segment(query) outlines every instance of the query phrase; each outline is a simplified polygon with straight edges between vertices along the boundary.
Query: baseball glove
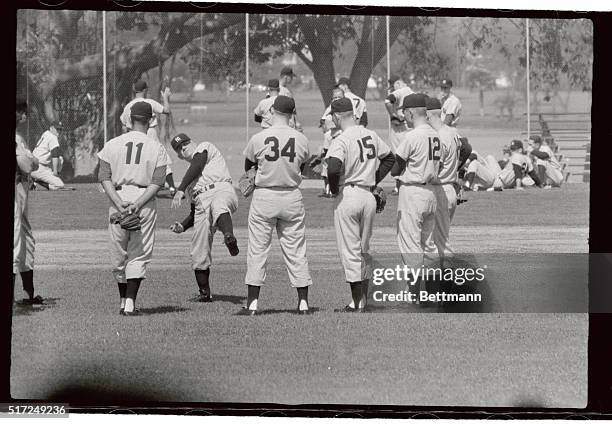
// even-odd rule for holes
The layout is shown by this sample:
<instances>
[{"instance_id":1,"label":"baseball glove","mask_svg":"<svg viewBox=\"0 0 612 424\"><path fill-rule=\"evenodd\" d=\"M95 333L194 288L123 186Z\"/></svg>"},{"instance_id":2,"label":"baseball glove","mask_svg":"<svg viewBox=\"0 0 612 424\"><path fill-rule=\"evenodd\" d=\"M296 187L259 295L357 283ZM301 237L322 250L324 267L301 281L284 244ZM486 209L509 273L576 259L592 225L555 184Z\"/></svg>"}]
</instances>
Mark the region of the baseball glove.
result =
<instances>
[{"instance_id":1,"label":"baseball glove","mask_svg":"<svg viewBox=\"0 0 612 424\"><path fill-rule=\"evenodd\" d=\"M250 168L247 172L243 174L239 180L239 188L241 192L245 198L249 197L252 193L255 187L255 177L257 172L255 168Z\"/></svg>"},{"instance_id":2,"label":"baseball glove","mask_svg":"<svg viewBox=\"0 0 612 424\"><path fill-rule=\"evenodd\" d=\"M386 193L384 191L381 187L375 187L372 192L375 198L376 202L376 213L381 213L384 209L387 201L386 197Z\"/></svg>"},{"instance_id":3,"label":"baseball glove","mask_svg":"<svg viewBox=\"0 0 612 424\"><path fill-rule=\"evenodd\" d=\"M130 231L137 231L141 229L141 224L140 217L136 214L129 213L126 211L122 212L117 212L113 213L110 217L110 223L113 224L120 225L122 229Z\"/></svg>"}]
</instances>

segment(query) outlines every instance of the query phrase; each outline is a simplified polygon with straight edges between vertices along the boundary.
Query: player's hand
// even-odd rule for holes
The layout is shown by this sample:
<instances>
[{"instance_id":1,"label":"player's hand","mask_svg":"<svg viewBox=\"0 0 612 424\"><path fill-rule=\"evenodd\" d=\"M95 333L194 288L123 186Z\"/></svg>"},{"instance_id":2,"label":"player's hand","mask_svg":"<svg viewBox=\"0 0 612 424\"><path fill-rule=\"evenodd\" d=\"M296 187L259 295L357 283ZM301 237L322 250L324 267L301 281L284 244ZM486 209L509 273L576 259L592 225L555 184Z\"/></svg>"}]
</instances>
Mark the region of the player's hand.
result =
<instances>
[{"instance_id":1,"label":"player's hand","mask_svg":"<svg viewBox=\"0 0 612 424\"><path fill-rule=\"evenodd\" d=\"M129 207L133 205L133 204L134 203L123 200L117 205L116 206L119 211L119 212L123 212L127 210Z\"/></svg>"},{"instance_id":2,"label":"player's hand","mask_svg":"<svg viewBox=\"0 0 612 424\"><path fill-rule=\"evenodd\" d=\"M134 203L130 203L125 209L128 213L132 214L136 214L139 212L140 208L140 207L138 204Z\"/></svg>"},{"instance_id":3,"label":"player's hand","mask_svg":"<svg viewBox=\"0 0 612 424\"><path fill-rule=\"evenodd\" d=\"M178 234L184 232L185 230L181 223L177 222L176 222L170 226L170 230L173 232Z\"/></svg>"},{"instance_id":4,"label":"player's hand","mask_svg":"<svg viewBox=\"0 0 612 424\"><path fill-rule=\"evenodd\" d=\"M184 192L179 190L177 190L173 198L171 206L171 209L176 209L180 207L184 196Z\"/></svg>"},{"instance_id":5,"label":"player's hand","mask_svg":"<svg viewBox=\"0 0 612 424\"><path fill-rule=\"evenodd\" d=\"M172 94L171 91L169 87L165 87L165 88L161 93L162 98L169 98L171 95Z\"/></svg>"}]
</instances>

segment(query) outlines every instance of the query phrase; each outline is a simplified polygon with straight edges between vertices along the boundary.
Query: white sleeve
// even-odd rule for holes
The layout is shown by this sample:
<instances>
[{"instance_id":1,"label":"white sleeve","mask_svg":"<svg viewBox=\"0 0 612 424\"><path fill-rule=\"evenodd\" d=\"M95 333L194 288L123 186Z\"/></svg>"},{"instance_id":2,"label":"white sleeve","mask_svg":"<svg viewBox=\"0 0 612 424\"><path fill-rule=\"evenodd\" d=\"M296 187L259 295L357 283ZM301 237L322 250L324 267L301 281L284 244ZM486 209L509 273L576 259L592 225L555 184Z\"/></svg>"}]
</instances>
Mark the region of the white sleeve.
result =
<instances>
[{"instance_id":1,"label":"white sleeve","mask_svg":"<svg viewBox=\"0 0 612 424\"><path fill-rule=\"evenodd\" d=\"M157 114L162 114L164 110L164 109L163 105L156 101L151 99L148 99L148 103L150 103L153 112Z\"/></svg>"}]
</instances>

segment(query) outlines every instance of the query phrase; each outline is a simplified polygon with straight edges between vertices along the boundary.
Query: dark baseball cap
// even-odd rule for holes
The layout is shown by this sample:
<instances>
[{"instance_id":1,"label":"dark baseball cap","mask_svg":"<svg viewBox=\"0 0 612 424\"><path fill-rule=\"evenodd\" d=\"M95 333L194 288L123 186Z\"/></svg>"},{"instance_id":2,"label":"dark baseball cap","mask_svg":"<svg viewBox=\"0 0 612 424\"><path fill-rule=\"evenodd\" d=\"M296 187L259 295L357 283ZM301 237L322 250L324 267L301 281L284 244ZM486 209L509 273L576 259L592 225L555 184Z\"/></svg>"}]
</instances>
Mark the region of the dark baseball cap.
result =
<instances>
[{"instance_id":1,"label":"dark baseball cap","mask_svg":"<svg viewBox=\"0 0 612 424\"><path fill-rule=\"evenodd\" d=\"M331 112L333 113L337 113L352 112L353 110L353 105L350 99L349 99L345 97L336 100L331 103Z\"/></svg>"},{"instance_id":2,"label":"dark baseball cap","mask_svg":"<svg viewBox=\"0 0 612 424\"><path fill-rule=\"evenodd\" d=\"M426 98L427 96L421 93L414 93L409 95L404 98L402 108L420 108L418 107L426 108Z\"/></svg>"},{"instance_id":3,"label":"dark baseball cap","mask_svg":"<svg viewBox=\"0 0 612 424\"><path fill-rule=\"evenodd\" d=\"M517 150L523 148L523 143L519 140L512 140L511 144L510 145L510 150L515 151L513 150Z\"/></svg>"},{"instance_id":4,"label":"dark baseball cap","mask_svg":"<svg viewBox=\"0 0 612 424\"><path fill-rule=\"evenodd\" d=\"M440 86L443 87L449 87L449 88L453 86L452 80L448 79L443 79L441 82Z\"/></svg>"},{"instance_id":5,"label":"dark baseball cap","mask_svg":"<svg viewBox=\"0 0 612 424\"><path fill-rule=\"evenodd\" d=\"M275 98L273 105L275 111L282 114L291 114L295 113L295 102L293 98L286 96L280 95Z\"/></svg>"},{"instance_id":6,"label":"dark baseball cap","mask_svg":"<svg viewBox=\"0 0 612 424\"><path fill-rule=\"evenodd\" d=\"M146 81L142 80L138 80L134 85L134 91L137 92L141 92L148 88Z\"/></svg>"},{"instance_id":7,"label":"dark baseball cap","mask_svg":"<svg viewBox=\"0 0 612 424\"><path fill-rule=\"evenodd\" d=\"M281 76L288 75L293 77L295 75L291 67L287 66L286 66L282 68L280 74Z\"/></svg>"},{"instance_id":8,"label":"dark baseball cap","mask_svg":"<svg viewBox=\"0 0 612 424\"><path fill-rule=\"evenodd\" d=\"M269 89L278 90L279 88L279 80L277 79L271 79L268 81L267 88Z\"/></svg>"},{"instance_id":9,"label":"dark baseball cap","mask_svg":"<svg viewBox=\"0 0 612 424\"><path fill-rule=\"evenodd\" d=\"M426 99L426 109L429 110L437 110L442 108L440 100L434 97L429 97L429 95Z\"/></svg>"},{"instance_id":10,"label":"dark baseball cap","mask_svg":"<svg viewBox=\"0 0 612 424\"><path fill-rule=\"evenodd\" d=\"M151 118L153 113L151 105L148 102L142 101L132 104L130 112L131 116L137 116L147 118Z\"/></svg>"},{"instance_id":11,"label":"dark baseball cap","mask_svg":"<svg viewBox=\"0 0 612 424\"><path fill-rule=\"evenodd\" d=\"M60 120L56 120L52 122L51 125L52 126L58 130L63 129L63 124Z\"/></svg>"},{"instance_id":12,"label":"dark baseball cap","mask_svg":"<svg viewBox=\"0 0 612 424\"><path fill-rule=\"evenodd\" d=\"M401 77L397 75L392 75L389 79L388 81L390 86L393 86L397 81L401 80Z\"/></svg>"},{"instance_id":13,"label":"dark baseball cap","mask_svg":"<svg viewBox=\"0 0 612 424\"><path fill-rule=\"evenodd\" d=\"M182 145L191 141L190 137L183 133L180 133L173 137L171 141L171 145L173 149L173 150L178 151Z\"/></svg>"},{"instance_id":14,"label":"dark baseball cap","mask_svg":"<svg viewBox=\"0 0 612 424\"><path fill-rule=\"evenodd\" d=\"M341 85L346 85L350 87L350 79L346 77L343 77L339 79L335 87L339 87Z\"/></svg>"}]
</instances>

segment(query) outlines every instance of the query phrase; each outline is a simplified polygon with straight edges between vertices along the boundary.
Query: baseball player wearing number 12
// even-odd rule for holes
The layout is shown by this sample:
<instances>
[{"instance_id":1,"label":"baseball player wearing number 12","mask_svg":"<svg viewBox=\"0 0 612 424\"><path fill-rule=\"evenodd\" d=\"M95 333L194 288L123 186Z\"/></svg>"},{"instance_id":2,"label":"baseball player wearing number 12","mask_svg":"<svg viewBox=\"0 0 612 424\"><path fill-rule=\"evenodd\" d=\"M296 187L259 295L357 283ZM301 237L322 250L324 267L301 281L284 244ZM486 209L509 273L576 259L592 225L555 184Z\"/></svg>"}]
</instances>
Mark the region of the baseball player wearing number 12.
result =
<instances>
[{"instance_id":1,"label":"baseball player wearing number 12","mask_svg":"<svg viewBox=\"0 0 612 424\"><path fill-rule=\"evenodd\" d=\"M433 183L437 182L441 153L441 146L438 133L430 127L427 122L425 94L411 94L405 98L403 103L404 113L414 124L414 129L404 134L401 142L396 151L396 162L390 174L399 177L400 184L398 204L398 227L397 240L404 265L415 269L436 264L438 256L436 247L433 240L433 234L435 223L435 215L437 204L435 190Z\"/></svg>"},{"instance_id":2,"label":"baseball player wearing number 12","mask_svg":"<svg viewBox=\"0 0 612 424\"><path fill-rule=\"evenodd\" d=\"M247 270L245 281L248 287L247 307L238 313L242 315L256 315L260 288L265 282L267 260L272 240L272 233L276 229L291 285L297 289L298 299L298 313L307 315L310 311L308 304L308 288L312 283L306 256L305 223L305 211L301 192L298 188L302 180L301 171L309 157L308 140L304 135L288 125L295 111L295 103L293 99L279 94L272 107L273 119L273 126L254 135L249 141L244 151L246 171L256 166L255 187L248 217L248 239Z\"/></svg>"},{"instance_id":3,"label":"baseball player wearing number 12","mask_svg":"<svg viewBox=\"0 0 612 424\"><path fill-rule=\"evenodd\" d=\"M376 211L376 201L371 190L382 180L391 169L394 163L394 157L386 143L376 133L357 124L351 100L347 98L341 98L331 104L332 117L336 126L341 128L342 132L331 145L327 155L330 189L333 194L338 194L334 211L334 222L338 250L343 265L346 281L350 284L352 301L340 312L363 312L366 308L368 285L372 272L371 257L369 253L369 247Z\"/></svg>"},{"instance_id":4,"label":"baseball player wearing number 12","mask_svg":"<svg viewBox=\"0 0 612 424\"><path fill-rule=\"evenodd\" d=\"M99 179L110 201L109 217L115 213L127 211L139 216L141 223L141 229L136 231L128 231L115 224L109 224L109 228L114 264L113 273L117 281L120 295L120 314L126 316L139 315L135 308L135 302L141 281L146 277L146 266L152 258L155 236L155 227L157 215L155 195L164 183L167 158L166 150L162 145L146 135L153 113L150 104L146 102L137 102L131 108L131 122L133 130L108 141L98 155L100 160Z\"/></svg>"}]
</instances>

